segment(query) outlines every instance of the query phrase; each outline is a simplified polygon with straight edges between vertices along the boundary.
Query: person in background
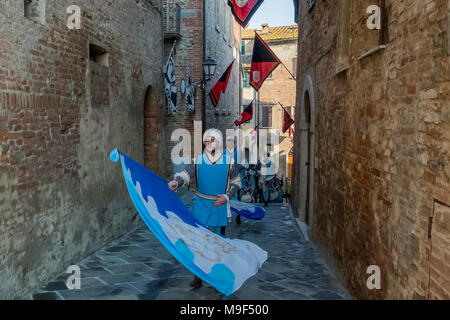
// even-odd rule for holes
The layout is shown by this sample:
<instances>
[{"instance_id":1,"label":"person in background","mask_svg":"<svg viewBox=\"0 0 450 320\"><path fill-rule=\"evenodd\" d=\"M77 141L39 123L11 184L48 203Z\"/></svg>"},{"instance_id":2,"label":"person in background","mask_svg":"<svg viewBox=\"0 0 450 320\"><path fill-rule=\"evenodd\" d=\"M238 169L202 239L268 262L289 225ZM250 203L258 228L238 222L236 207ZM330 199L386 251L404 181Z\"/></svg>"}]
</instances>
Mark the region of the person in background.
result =
<instances>
[{"instance_id":1,"label":"person in background","mask_svg":"<svg viewBox=\"0 0 450 320\"><path fill-rule=\"evenodd\" d=\"M270 153L266 152L268 153L265 153L263 158L261 162L260 177L259 181L263 196L264 202L264 206L268 206L268 203L270 199L270 195L268 186L266 181L267 181L274 178L274 176L271 171L272 167L272 163L270 159Z\"/></svg>"},{"instance_id":2,"label":"person in background","mask_svg":"<svg viewBox=\"0 0 450 320\"><path fill-rule=\"evenodd\" d=\"M239 173L241 182L241 184L236 196L232 199L235 200L241 201L240 200L237 196L239 194L239 190L243 188L242 182L244 178L245 172L245 167L241 165L240 164L240 151L236 149L236 143L235 136L228 136L226 140L226 154L228 155L231 160L233 164L237 164L238 166ZM241 218L239 214L237 214L236 221L237 225L241 223ZM229 203L228 204L228 218L231 218L231 209ZM223 228L223 234L225 234L225 227L221 227Z\"/></svg>"}]
</instances>

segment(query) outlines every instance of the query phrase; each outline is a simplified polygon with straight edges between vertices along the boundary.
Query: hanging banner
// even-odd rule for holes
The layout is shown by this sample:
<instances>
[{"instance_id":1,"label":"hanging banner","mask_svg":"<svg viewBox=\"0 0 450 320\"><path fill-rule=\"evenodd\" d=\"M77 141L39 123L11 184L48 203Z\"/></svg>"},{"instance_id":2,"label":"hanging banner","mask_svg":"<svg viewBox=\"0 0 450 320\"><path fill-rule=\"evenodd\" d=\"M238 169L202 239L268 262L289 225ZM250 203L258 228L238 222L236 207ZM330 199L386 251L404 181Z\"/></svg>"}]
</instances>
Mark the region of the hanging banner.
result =
<instances>
[{"instance_id":1,"label":"hanging banner","mask_svg":"<svg viewBox=\"0 0 450 320\"><path fill-rule=\"evenodd\" d=\"M281 62L281 61L270 48L263 40L259 34L255 32L255 36L253 52L251 65L250 72L250 85L257 91L259 90L263 83L270 74Z\"/></svg>"},{"instance_id":2,"label":"hanging banner","mask_svg":"<svg viewBox=\"0 0 450 320\"><path fill-rule=\"evenodd\" d=\"M236 126L239 126L244 123L252 119L253 117L253 100L245 109L241 115L241 120L236 120L235 123Z\"/></svg>"},{"instance_id":3,"label":"hanging banner","mask_svg":"<svg viewBox=\"0 0 450 320\"><path fill-rule=\"evenodd\" d=\"M284 113L283 122L283 133L285 133L295 122L286 110L286 109L283 108Z\"/></svg>"},{"instance_id":4,"label":"hanging banner","mask_svg":"<svg viewBox=\"0 0 450 320\"><path fill-rule=\"evenodd\" d=\"M175 41L171 51L167 62L164 68L164 81L165 81L164 85L165 89L166 105L170 114L175 114L177 110L177 92L175 72L174 65L174 53L176 42Z\"/></svg>"},{"instance_id":5,"label":"hanging banner","mask_svg":"<svg viewBox=\"0 0 450 320\"><path fill-rule=\"evenodd\" d=\"M226 92L227 87L235 59L232 62L225 72L211 90L209 94L212 103L215 108L219 103L221 96L221 94Z\"/></svg>"},{"instance_id":6,"label":"hanging banner","mask_svg":"<svg viewBox=\"0 0 450 320\"><path fill-rule=\"evenodd\" d=\"M264 0L229 0L228 3L237 22L244 28L245 28L254 14L258 9Z\"/></svg>"},{"instance_id":7,"label":"hanging banner","mask_svg":"<svg viewBox=\"0 0 450 320\"><path fill-rule=\"evenodd\" d=\"M192 112L195 111L195 84L193 84L191 77L189 67L187 70L187 78L185 95L186 97L186 106L187 110Z\"/></svg>"}]
</instances>

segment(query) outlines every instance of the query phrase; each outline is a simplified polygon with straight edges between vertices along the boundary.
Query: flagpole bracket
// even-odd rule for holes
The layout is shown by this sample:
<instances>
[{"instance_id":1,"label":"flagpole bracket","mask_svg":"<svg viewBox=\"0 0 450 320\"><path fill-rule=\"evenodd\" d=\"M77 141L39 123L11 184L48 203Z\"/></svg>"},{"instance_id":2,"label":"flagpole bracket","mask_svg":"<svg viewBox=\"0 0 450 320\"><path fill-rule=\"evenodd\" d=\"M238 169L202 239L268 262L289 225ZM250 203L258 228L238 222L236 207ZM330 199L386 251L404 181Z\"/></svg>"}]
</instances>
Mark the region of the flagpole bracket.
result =
<instances>
[{"instance_id":1,"label":"flagpole bracket","mask_svg":"<svg viewBox=\"0 0 450 320\"><path fill-rule=\"evenodd\" d=\"M194 82L194 84L195 86L203 90L205 90L207 81L205 80L200 80L202 81Z\"/></svg>"}]
</instances>

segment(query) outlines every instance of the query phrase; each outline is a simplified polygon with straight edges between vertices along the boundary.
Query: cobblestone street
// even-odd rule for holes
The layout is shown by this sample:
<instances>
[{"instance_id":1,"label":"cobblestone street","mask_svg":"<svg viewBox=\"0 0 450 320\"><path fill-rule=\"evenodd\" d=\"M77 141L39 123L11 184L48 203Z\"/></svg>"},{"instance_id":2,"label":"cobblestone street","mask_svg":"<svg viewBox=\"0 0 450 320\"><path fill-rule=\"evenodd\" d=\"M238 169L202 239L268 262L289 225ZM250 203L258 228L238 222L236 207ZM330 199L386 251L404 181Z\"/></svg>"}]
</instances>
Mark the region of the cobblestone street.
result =
<instances>
[{"instance_id":1,"label":"cobblestone street","mask_svg":"<svg viewBox=\"0 0 450 320\"><path fill-rule=\"evenodd\" d=\"M81 290L68 290L65 283L69 275L64 273L37 292L25 298L30 299L76 299L157 300L200 300L207 299L260 300L269 299L280 300L343 299L351 299L346 290L328 268L322 256L312 243L304 240L296 229L287 204L270 204L265 217L261 222L253 221L242 218L242 224L236 225L235 216L227 228L227 236L247 240L255 243L268 252L268 258L260 271L231 296L227 297L217 292L213 287L205 283L201 289L194 289L189 285L193 278L192 274L169 254L144 224L103 248L79 263L81 270ZM189 204L193 194L183 193L181 195L184 202Z\"/></svg>"}]
</instances>

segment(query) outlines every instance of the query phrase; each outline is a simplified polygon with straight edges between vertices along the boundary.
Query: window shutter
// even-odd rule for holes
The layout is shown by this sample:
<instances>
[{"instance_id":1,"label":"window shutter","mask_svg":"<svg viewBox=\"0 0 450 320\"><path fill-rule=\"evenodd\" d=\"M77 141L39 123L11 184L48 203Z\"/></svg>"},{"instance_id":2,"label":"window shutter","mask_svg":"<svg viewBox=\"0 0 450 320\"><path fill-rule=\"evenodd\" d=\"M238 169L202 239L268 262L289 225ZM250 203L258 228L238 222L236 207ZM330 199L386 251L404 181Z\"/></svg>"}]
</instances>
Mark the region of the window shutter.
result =
<instances>
[{"instance_id":1,"label":"window shutter","mask_svg":"<svg viewBox=\"0 0 450 320\"><path fill-rule=\"evenodd\" d=\"M261 117L260 121L262 121L261 127L266 128L271 128L272 126L272 106L269 106L265 105L267 106L262 106L262 110Z\"/></svg>"},{"instance_id":2,"label":"window shutter","mask_svg":"<svg viewBox=\"0 0 450 320\"><path fill-rule=\"evenodd\" d=\"M244 87L246 88L250 87L249 81L250 79L250 74L247 70L244 74Z\"/></svg>"}]
</instances>

